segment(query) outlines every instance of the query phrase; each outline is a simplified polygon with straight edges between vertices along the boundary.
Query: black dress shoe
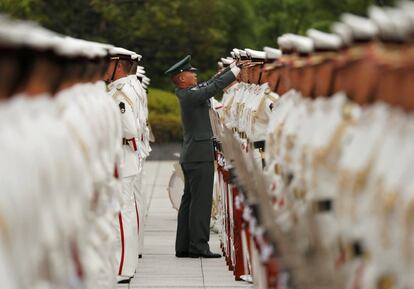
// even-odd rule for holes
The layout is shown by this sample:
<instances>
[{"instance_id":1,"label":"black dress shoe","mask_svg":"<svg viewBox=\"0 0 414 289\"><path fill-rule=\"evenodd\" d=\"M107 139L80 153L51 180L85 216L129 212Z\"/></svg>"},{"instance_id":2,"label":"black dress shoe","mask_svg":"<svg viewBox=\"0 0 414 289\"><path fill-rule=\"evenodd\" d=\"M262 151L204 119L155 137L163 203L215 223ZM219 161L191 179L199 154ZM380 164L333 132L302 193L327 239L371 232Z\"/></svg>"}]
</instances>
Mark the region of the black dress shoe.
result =
<instances>
[{"instance_id":1,"label":"black dress shoe","mask_svg":"<svg viewBox=\"0 0 414 289\"><path fill-rule=\"evenodd\" d=\"M184 258L189 257L189 253L187 252L176 252L175 256L178 258Z\"/></svg>"},{"instance_id":2,"label":"black dress shoe","mask_svg":"<svg viewBox=\"0 0 414 289\"><path fill-rule=\"evenodd\" d=\"M207 251L195 253L189 253L189 257L194 258L200 258L198 257L207 258L220 258L223 256L220 254L214 253L209 250L207 250Z\"/></svg>"},{"instance_id":3,"label":"black dress shoe","mask_svg":"<svg viewBox=\"0 0 414 289\"><path fill-rule=\"evenodd\" d=\"M118 281L117 283L120 284L129 284L132 278L131 276L130 278Z\"/></svg>"}]
</instances>

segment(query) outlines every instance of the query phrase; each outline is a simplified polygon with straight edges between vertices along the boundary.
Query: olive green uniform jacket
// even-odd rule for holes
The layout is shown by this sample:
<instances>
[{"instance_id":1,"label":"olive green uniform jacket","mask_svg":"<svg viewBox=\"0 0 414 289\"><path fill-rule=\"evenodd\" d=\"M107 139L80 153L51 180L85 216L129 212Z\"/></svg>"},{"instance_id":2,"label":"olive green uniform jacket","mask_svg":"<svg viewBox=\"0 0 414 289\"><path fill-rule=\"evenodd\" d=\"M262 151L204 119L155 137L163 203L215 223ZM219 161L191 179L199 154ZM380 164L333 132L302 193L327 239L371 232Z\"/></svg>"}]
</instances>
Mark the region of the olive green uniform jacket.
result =
<instances>
[{"instance_id":1,"label":"olive green uniform jacket","mask_svg":"<svg viewBox=\"0 0 414 289\"><path fill-rule=\"evenodd\" d=\"M179 100L181 110L181 114L183 129L183 145L180 159L180 163L214 161L213 141L212 139L213 135L209 118L210 98L222 92L224 88L230 84L236 79L233 73L230 69L225 69L221 74L206 82L200 85L184 89L176 89L176 94Z\"/></svg>"}]
</instances>

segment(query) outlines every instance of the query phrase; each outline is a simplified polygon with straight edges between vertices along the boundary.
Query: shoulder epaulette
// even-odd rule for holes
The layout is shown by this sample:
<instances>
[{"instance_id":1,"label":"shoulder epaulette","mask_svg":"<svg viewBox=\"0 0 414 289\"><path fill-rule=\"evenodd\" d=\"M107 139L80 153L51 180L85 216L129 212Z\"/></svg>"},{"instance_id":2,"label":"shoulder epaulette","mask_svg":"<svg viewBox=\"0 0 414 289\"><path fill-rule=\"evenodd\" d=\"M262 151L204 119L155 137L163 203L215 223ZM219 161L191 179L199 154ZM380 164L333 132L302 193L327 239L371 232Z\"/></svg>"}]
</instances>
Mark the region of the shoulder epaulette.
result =
<instances>
[{"instance_id":1,"label":"shoulder epaulette","mask_svg":"<svg viewBox=\"0 0 414 289\"><path fill-rule=\"evenodd\" d=\"M122 90L125 84L126 83L120 83L116 85L116 89L118 90Z\"/></svg>"},{"instance_id":2,"label":"shoulder epaulette","mask_svg":"<svg viewBox=\"0 0 414 289\"><path fill-rule=\"evenodd\" d=\"M131 107L132 108L134 107L133 102L122 90L117 88L117 91L113 94L113 98L114 100L119 96L121 96Z\"/></svg>"}]
</instances>

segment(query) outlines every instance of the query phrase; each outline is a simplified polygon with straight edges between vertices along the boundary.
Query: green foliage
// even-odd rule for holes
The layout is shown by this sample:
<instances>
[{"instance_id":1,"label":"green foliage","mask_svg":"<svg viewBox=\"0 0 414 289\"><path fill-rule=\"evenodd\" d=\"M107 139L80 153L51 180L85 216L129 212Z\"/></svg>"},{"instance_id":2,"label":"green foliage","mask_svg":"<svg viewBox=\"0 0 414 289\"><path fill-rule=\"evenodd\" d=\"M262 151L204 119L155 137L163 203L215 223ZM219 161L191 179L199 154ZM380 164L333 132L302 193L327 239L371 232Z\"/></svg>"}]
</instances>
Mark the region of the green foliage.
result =
<instances>
[{"instance_id":1,"label":"green foliage","mask_svg":"<svg viewBox=\"0 0 414 289\"><path fill-rule=\"evenodd\" d=\"M1 0L0 3L0 11L2 11L12 15L15 17L22 18L26 19L39 20L39 13L36 13L35 8L40 2L39 0L23 0L19 1L11 0Z\"/></svg>"},{"instance_id":2,"label":"green foliage","mask_svg":"<svg viewBox=\"0 0 414 289\"><path fill-rule=\"evenodd\" d=\"M182 130L181 125L180 118L181 117L169 114L165 115L156 114L152 114L150 117L150 121L151 127L155 137L156 143L180 142L182 141Z\"/></svg>"},{"instance_id":3,"label":"green foliage","mask_svg":"<svg viewBox=\"0 0 414 289\"><path fill-rule=\"evenodd\" d=\"M148 103L149 111L153 113L162 114L170 114L179 115L179 105L177 97L172 93L158 89L149 89L148 98Z\"/></svg>"},{"instance_id":4,"label":"green foliage","mask_svg":"<svg viewBox=\"0 0 414 289\"><path fill-rule=\"evenodd\" d=\"M158 89L150 89L148 96L149 120L157 143L174 142L182 142L182 132L180 114L178 101L176 96L169 92Z\"/></svg>"}]
</instances>

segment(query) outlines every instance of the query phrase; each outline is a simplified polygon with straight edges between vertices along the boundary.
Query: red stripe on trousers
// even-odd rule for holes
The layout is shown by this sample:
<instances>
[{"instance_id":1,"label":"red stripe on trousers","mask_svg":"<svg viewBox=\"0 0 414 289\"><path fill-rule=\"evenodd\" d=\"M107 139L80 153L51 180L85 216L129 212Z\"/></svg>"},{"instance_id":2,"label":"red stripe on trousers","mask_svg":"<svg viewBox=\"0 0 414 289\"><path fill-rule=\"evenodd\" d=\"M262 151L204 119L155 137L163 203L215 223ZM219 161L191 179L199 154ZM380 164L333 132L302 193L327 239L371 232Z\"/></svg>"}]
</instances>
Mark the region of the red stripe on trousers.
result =
<instances>
[{"instance_id":1,"label":"red stripe on trousers","mask_svg":"<svg viewBox=\"0 0 414 289\"><path fill-rule=\"evenodd\" d=\"M122 247L121 254L121 258L119 270L118 275L122 275L123 264L124 262L125 248L124 237L124 233L122 217L121 211L120 213L119 211L118 216L120 226L121 240Z\"/></svg>"}]
</instances>

